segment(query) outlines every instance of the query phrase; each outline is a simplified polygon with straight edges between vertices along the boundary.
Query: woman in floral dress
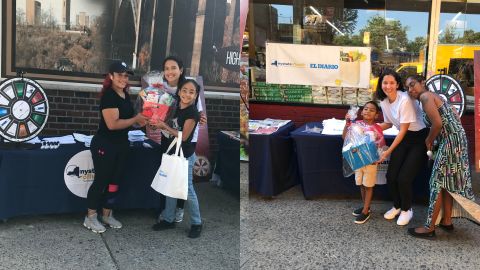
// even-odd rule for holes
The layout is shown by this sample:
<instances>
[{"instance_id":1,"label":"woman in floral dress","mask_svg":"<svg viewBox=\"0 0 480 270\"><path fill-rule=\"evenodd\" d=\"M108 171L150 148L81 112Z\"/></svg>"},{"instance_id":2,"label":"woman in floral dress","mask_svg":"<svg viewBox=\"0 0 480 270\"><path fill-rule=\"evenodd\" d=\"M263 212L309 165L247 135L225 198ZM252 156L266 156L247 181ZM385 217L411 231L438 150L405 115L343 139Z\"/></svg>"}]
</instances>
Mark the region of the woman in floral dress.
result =
<instances>
[{"instance_id":1,"label":"woman in floral dress","mask_svg":"<svg viewBox=\"0 0 480 270\"><path fill-rule=\"evenodd\" d=\"M472 190L470 169L466 134L456 110L435 93L428 91L423 77L417 75L408 77L406 84L410 96L421 102L426 121L431 127L428 137L425 141L427 148L431 151L435 140L438 145L438 150L433 154L434 162L430 182L430 199L426 222L424 227L408 229L409 234L416 237L430 238L435 236L435 225L448 232L453 232L452 217L465 217L475 220L478 216L479 206L473 203L474 195ZM467 200L467 205L463 202ZM473 205L473 208L467 207Z\"/></svg>"}]
</instances>

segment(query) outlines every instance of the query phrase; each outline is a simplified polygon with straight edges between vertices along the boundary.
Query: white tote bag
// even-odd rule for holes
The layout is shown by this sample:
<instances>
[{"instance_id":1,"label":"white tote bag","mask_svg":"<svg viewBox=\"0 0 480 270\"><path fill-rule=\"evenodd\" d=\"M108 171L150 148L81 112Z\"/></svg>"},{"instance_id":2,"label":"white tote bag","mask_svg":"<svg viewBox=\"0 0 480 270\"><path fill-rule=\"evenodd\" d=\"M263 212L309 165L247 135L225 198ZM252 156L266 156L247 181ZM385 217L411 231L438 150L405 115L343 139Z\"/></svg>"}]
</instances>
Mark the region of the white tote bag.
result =
<instances>
[{"instance_id":1,"label":"white tote bag","mask_svg":"<svg viewBox=\"0 0 480 270\"><path fill-rule=\"evenodd\" d=\"M178 136L173 140L168 149L162 156L161 165L156 174L152 182L151 187L156 191L166 196L180 199L187 200L188 190L188 160L184 158L183 152L181 148L181 143L182 133L178 131ZM175 144L176 146L175 155L169 155L167 154L171 149Z\"/></svg>"}]
</instances>

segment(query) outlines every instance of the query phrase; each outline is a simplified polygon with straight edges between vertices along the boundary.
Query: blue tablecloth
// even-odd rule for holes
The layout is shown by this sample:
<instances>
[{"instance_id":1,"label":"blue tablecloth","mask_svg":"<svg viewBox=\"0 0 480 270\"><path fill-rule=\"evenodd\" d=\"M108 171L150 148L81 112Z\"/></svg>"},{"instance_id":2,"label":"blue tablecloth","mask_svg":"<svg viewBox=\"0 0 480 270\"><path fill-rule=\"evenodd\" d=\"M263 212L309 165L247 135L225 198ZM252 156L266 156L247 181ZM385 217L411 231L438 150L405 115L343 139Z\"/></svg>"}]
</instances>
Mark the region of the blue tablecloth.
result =
<instances>
[{"instance_id":1,"label":"blue tablecloth","mask_svg":"<svg viewBox=\"0 0 480 270\"><path fill-rule=\"evenodd\" d=\"M218 145L219 145L215 168L215 174L219 175L222 182L222 186L229 191L234 195L238 197L240 196L240 141L230 137L230 136L222 132L218 132L217 139Z\"/></svg>"},{"instance_id":2,"label":"blue tablecloth","mask_svg":"<svg viewBox=\"0 0 480 270\"><path fill-rule=\"evenodd\" d=\"M0 219L6 219L13 216L37 214L65 213L86 211L86 199L78 197L69 191L64 180L64 173L65 167L70 158L79 152L89 149L78 143L69 145L62 145L56 150L44 150L36 149L30 150L12 149L8 150L0 149ZM125 173L125 177L120 184L120 189L117 204L118 208L159 208L159 195L149 186L161 162L160 150L140 147L132 147L128 162L128 167Z\"/></svg>"},{"instance_id":3,"label":"blue tablecloth","mask_svg":"<svg viewBox=\"0 0 480 270\"><path fill-rule=\"evenodd\" d=\"M359 189L355 184L354 175L344 179L342 168L342 158L341 151L343 144L343 140L341 135L324 135L316 133L305 132L307 125L310 129L313 127L322 127L322 122L308 123L291 132L291 136L294 140L297 153L298 166L299 176L304 197L308 199L316 196L325 195L346 196L351 197L360 195ZM428 197L429 191L428 182L429 176L429 172L426 167L416 178L413 185L415 199L423 200ZM377 185L374 190L374 198L379 199L390 199L388 191L387 185ZM386 136L386 141L388 145L393 141L394 137L390 136Z\"/></svg>"},{"instance_id":4,"label":"blue tablecloth","mask_svg":"<svg viewBox=\"0 0 480 270\"><path fill-rule=\"evenodd\" d=\"M252 190L264 196L274 196L298 184L296 156L294 152L293 141L289 135L290 131L294 130L294 123L290 122L282 127L277 131L269 135L265 135L249 134L249 183Z\"/></svg>"}]
</instances>

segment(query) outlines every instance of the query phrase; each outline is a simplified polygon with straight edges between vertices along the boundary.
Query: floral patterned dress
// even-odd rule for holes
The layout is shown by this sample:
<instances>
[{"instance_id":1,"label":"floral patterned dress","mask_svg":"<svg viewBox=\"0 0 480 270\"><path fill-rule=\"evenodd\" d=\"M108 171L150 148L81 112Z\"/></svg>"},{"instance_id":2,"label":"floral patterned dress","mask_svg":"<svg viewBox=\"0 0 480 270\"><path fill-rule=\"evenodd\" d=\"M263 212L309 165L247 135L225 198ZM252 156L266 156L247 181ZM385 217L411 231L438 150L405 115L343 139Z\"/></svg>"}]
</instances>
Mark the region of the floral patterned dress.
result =
<instances>
[{"instance_id":1,"label":"floral patterned dress","mask_svg":"<svg viewBox=\"0 0 480 270\"><path fill-rule=\"evenodd\" d=\"M442 128L436 139L438 148L434 154L434 161L431 175L429 183L430 187L430 197L427 220L424 226L429 227L431 224L434 207L442 188L453 194L457 194L471 201L475 201L471 181L471 174L468 155L467 139L466 134L459 119L457 118L456 114L450 105L445 102L438 108L442 121ZM469 209L461 209L462 205L458 203L454 197L452 216L457 217L469 217L468 213ZM430 122L424 113L425 122L430 126ZM433 222L438 223L440 220L441 214L438 219Z\"/></svg>"}]
</instances>

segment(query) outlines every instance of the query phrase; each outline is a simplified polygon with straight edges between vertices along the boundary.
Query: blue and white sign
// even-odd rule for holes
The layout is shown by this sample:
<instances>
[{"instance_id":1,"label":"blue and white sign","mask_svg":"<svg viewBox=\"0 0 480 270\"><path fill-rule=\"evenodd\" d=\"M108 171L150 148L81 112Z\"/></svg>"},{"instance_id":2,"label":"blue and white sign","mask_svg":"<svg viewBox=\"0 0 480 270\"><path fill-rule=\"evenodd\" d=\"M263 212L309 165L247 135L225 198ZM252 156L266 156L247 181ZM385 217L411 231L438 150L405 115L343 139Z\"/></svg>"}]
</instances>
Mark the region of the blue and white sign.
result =
<instances>
[{"instance_id":1,"label":"blue and white sign","mask_svg":"<svg viewBox=\"0 0 480 270\"><path fill-rule=\"evenodd\" d=\"M266 83L327 86L348 87L368 88L370 79L371 69L370 55L371 51L371 47L353 47L331 46L292 44L271 43L267 43L266 48Z\"/></svg>"}]
</instances>

